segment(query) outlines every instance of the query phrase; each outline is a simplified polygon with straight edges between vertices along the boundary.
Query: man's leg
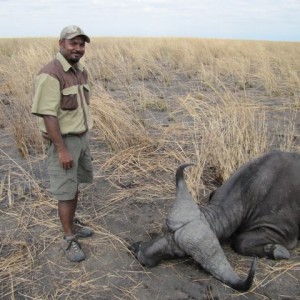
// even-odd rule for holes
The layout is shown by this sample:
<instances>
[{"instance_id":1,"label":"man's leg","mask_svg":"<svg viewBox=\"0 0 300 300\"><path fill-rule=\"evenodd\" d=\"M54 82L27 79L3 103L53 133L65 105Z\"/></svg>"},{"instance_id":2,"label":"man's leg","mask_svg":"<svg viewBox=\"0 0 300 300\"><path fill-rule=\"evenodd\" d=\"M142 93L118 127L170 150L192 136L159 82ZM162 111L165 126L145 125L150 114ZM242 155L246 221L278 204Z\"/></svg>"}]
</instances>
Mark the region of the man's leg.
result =
<instances>
[{"instance_id":1,"label":"man's leg","mask_svg":"<svg viewBox=\"0 0 300 300\"><path fill-rule=\"evenodd\" d=\"M73 168L66 170L62 168L57 158L57 154L53 145L50 146L47 153L48 170L50 177L50 191L58 201L58 214L64 233L64 237L61 241L61 245L68 259L72 261L80 261L85 259L85 256L77 239L79 237L86 237L91 236L93 232L90 228L77 224L78 220L74 219L77 206L78 194L78 183L83 182L86 177L86 174L81 174L81 161L82 145L81 138L74 136L64 137L65 144L70 151L73 157L74 163ZM74 191L76 192L74 197Z\"/></svg>"},{"instance_id":2,"label":"man's leg","mask_svg":"<svg viewBox=\"0 0 300 300\"><path fill-rule=\"evenodd\" d=\"M72 236L74 235L73 228L73 222L77 205L78 197L78 191L77 191L74 200L58 201L58 213L62 226L65 236Z\"/></svg>"},{"instance_id":3,"label":"man's leg","mask_svg":"<svg viewBox=\"0 0 300 300\"><path fill-rule=\"evenodd\" d=\"M61 242L62 247L65 253L69 260L76 262L81 261L85 259L85 255L81 248L81 247L77 240L76 234L74 231L74 224L73 222L77 205L78 195L78 191L77 191L74 199L70 200L62 200L58 201L58 213L62 226L64 233L64 237Z\"/></svg>"},{"instance_id":4,"label":"man's leg","mask_svg":"<svg viewBox=\"0 0 300 300\"><path fill-rule=\"evenodd\" d=\"M78 199L79 192L77 190L77 192L74 199L72 200L60 201L58 203L58 213L62 226L62 228L65 234L65 236L69 236L76 235L77 238L84 238L89 237L93 235L93 230L80 221L76 216L75 218Z\"/></svg>"}]
</instances>

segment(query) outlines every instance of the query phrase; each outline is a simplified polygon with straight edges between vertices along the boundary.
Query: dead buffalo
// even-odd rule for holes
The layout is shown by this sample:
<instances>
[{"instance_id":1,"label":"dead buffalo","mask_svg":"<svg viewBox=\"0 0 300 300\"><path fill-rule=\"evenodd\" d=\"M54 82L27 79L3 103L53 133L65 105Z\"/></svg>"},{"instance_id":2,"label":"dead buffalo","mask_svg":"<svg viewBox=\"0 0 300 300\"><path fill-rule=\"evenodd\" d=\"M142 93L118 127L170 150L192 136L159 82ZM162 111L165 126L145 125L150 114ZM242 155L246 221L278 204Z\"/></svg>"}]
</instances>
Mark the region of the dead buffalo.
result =
<instances>
[{"instance_id":1,"label":"dead buffalo","mask_svg":"<svg viewBox=\"0 0 300 300\"><path fill-rule=\"evenodd\" d=\"M267 257L273 259L286 259L290 258L289 249L296 247L299 238L300 216L300 155L296 153L280 152L271 152L249 162L241 167L215 192L206 206L200 209L193 200L187 188L183 173L184 169L191 164L184 164L178 167L176 174L176 200L166 220L163 230L163 235L151 241L135 243L132 247L134 254L141 264L152 267L158 264L161 260L179 257L191 256L206 270L218 279L236 290L243 291L250 289L255 271L255 259L254 259L247 278L243 280L236 274L230 265L218 241L231 237L233 249L240 254L257 257Z\"/></svg>"}]
</instances>

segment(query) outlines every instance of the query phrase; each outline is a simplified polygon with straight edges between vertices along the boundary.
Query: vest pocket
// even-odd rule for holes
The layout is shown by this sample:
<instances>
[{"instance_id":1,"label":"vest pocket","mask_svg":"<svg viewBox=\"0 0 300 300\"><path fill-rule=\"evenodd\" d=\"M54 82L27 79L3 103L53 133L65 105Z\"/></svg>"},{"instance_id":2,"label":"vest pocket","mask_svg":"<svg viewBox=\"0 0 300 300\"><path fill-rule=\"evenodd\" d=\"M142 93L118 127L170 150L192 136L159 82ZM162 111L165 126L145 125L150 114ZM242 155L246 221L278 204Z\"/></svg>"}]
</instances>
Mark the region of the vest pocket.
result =
<instances>
[{"instance_id":1,"label":"vest pocket","mask_svg":"<svg viewBox=\"0 0 300 300\"><path fill-rule=\"evenodd\" d=\"M84 97L86 101L86 102L89 106L90 102L90 89L89 84L84 84L83 87L83 91Z\"/></svg>"},{"instance_id":2,"label":"vest pocket","mask_svg":"<svg viewBox=\"0 0 300 300\"><path fill-rule=\"evenodd\" d=\"M62 93L61 98L61 109L64 110L74 110L78 108L78 88L77 86L73 86L62 90L61 93Z\"/></svg>"}]
</instances>

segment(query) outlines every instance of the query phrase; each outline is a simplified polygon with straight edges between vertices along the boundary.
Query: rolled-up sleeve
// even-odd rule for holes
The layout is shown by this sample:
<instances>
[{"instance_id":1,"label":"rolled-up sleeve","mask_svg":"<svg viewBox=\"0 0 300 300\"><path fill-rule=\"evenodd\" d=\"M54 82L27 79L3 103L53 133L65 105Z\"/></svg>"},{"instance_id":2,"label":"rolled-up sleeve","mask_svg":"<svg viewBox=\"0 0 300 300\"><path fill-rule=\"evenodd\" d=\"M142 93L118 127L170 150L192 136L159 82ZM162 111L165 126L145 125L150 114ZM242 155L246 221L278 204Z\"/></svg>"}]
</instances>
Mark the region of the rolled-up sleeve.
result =
<instances>
[{"instance_id":1,"label":"rolled-up sleeve","mask_svg":"<svg viewBox=\"0 0 300 300\"><path fill-rule=\"evenodd\" d=\"M57 113L60 106L61 93L60 92L60 85L59 81L55 78L47 74L42 73L37 76L34 81L34 88L35 90L33 99L32 110L31 109L32 114L36 115L41 117L45 115L50 115L57 116Z\"/></svg>"}]
</instances>

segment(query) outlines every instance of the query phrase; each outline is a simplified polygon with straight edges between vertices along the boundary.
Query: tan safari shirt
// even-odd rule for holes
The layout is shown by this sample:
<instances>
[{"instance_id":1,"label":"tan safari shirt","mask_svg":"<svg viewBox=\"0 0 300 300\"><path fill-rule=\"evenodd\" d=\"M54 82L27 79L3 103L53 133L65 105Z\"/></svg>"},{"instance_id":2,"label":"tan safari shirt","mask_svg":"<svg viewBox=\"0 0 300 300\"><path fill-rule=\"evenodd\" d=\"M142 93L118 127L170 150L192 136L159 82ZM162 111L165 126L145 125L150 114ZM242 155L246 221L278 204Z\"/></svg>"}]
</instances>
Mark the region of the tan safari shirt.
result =
<instances>
[{"instance_id":1,"label":"tan safari shirt","mask_svg":"<svg viewBox=\"0 0 300 300\"><path fill-rule=\"evenodd\" d=\"M62 55L61 53L57 53L56 58L40 70L34 81L35 89L35 93L33 98L32 113L40 117L39 124L40 131L47 133L42 115L51 115L57 117L62 135L71 133L75 134L84 132L92 128L93 122L91 117L89 105L90 93L90 88L88 82L88 76L86 71L82 64L78 63L76 68L72 67Z\"/></svg>"}]
</instances>

